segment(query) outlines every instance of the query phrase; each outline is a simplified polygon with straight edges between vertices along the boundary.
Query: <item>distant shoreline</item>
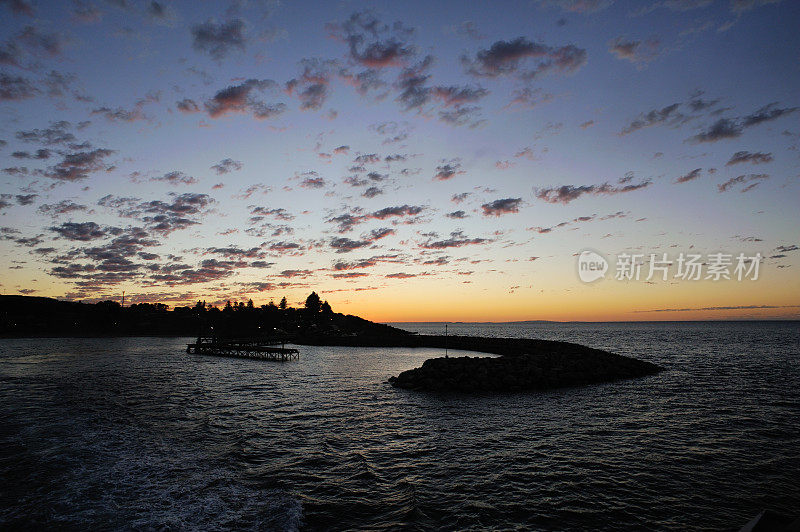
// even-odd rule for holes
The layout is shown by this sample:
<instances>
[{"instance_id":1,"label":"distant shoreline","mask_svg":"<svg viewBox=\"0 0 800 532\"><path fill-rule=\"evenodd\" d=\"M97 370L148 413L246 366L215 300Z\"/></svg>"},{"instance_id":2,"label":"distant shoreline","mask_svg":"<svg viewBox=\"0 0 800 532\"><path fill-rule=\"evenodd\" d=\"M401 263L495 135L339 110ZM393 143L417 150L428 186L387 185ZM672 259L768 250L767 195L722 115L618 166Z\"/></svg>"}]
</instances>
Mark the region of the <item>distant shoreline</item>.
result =
<instances>
[{"instance_id":1,"label":"distant shoreline","mask_svg":"<svg viewBox=\"0 0 800 532\"><path fill-rule=\"evenodd\" d=\"M706 320L632 321L577 322L535 321L490 322L392 322L374 322L395 327L403 325L461 325L473 326L488 325L519 325L528 324L559 325L646 324L701 324L724 323L796 323L800 324L800 320L790 319L775 319L771 320ZM16 335L0 334L0 339L75 338L195 338L197 334L143 334L139 333L123 334L118 333L110 334L92 334L80 333L72 334L45 333L41 334L32 334ZM412 331L407 331L411 337L445 338L444 335L417 334ZM462 331L453 331L449 338L453 339L459 336L474 338L479 336L464 335ZM358 346L354 344L320 343L306 344L292 341L301 345L345 345ZM428 347L421 345L383 345L387 347ZM375 339L381 337L368 335L367 338L375 344L379 343ZM381 347L381 345L364 345L364 347ZM454 346L449 347L453 349L459 349ZM435 347L445 347L441 344Z\"/></svg>"}]
</instances>

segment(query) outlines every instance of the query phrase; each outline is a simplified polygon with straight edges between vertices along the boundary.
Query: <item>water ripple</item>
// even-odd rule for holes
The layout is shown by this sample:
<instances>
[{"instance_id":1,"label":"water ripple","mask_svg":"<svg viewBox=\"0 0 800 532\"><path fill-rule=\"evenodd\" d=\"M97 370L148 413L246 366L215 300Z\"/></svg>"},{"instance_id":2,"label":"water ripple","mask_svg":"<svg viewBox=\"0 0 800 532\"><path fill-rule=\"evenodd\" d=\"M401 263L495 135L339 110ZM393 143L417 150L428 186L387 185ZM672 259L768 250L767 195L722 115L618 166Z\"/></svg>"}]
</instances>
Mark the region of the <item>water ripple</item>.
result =
<instances>
[{"instance_id":1,"label":"water ripple","mask_svg":"<svg viewBox=\"0 0 800 532\"><path fill-rule=\"evenodd\" d=\"M303 347L300 361L281 365L186 355L181 338L0 340L0 500L0 528L127 529L324 529L565 530L608 529L712 530L737 528L766 506L789 514L800 507L799 471L800 331L796 323L755 324L563 324L463 325L472 334L536 337L575 341L657 362L669 370L645 379L539 393L473 396L420 394L387 387L384 379L440 353L436 350Z\"/></svg>"}]
</instances>

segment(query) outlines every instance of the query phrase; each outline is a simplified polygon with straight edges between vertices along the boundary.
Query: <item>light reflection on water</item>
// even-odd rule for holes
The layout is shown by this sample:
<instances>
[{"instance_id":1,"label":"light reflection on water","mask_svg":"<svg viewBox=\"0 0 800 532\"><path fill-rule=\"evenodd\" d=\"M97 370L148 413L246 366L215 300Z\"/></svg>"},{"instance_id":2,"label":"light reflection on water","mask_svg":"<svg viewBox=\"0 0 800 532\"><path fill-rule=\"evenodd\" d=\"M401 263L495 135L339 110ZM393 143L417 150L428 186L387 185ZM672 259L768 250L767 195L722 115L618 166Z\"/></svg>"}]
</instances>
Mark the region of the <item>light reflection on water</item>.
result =
<instances>
[{"instance_id":1,"label":"light reflection on water","mask_svg":"<svg viewBox=\"0 0 800 532\"><path fill-rule=\"evenodd\" d=\"M0 497L0 524L76 528L161 528L311 529L352 527L606 529L638 527L675 530L736 528L766 506L789 513L800 506L800 490L796 482L800 458L798 349L800 332L796 323L748 324L562 324L462 326L463 333L567 339L657 362L669 370L646 379L541 393L478 396L421 394L390 388L385 379L443 353L439 350L302 347L300 361L280 364L185 354L185 339L136 338L0 340Z\"/></svg>"}]
</instances>

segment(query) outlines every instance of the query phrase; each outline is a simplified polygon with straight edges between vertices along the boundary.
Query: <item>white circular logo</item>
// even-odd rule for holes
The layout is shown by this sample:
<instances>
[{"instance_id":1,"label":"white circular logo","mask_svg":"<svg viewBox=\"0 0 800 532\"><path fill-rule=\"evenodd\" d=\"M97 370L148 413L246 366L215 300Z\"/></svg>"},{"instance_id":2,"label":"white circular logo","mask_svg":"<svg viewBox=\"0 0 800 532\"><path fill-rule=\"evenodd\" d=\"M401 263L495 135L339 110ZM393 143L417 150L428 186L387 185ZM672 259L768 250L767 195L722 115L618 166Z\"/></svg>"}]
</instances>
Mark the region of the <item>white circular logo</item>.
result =
<instances>
[{"instance_id":1,"label":"white circular logo","mask_svg":"<svg viewBox=\"0 0 800 532\"><path fill-rule=\"evenodd\" d=\"M580 280L586 283L590 283L603 278L608 270L608 262L603 256L596 252L589 250L583 250L578 257L578 273Z\"/></svg>"}]
</instances>

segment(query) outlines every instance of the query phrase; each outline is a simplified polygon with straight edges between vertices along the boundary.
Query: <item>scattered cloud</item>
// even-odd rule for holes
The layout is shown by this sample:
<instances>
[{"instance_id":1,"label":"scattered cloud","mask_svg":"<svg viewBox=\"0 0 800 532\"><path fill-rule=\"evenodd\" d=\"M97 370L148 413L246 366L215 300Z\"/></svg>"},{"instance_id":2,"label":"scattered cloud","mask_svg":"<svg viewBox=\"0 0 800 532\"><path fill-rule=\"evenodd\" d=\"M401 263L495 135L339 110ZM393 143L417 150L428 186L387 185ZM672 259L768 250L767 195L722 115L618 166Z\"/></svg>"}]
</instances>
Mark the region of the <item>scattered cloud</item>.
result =
<instances>
[{"instance_id":1,"label":"scattered cloud","mask_svg":"<svg viewBox=\"0 0 800 532\"><path fill-rule=\"evenodd\" d=\"M482 205L483 215L486 216L493 216L497 217L506 214L515 213L519 213L519 207L522 202L522 198L506 198L504 199L498 199Z\"/></svg>"},{"instance_id":2,"label":"scattered cloud","mask_svg":"<svg viewBox=\"0 0 800 532\"><path fill-rule=\"evenodd\" d=\"M196 178L179 171L173 171L162 175L151 178L151 181L158 182L164 182L173 185L190 185L199 182Z\"/></svg>"},{"instance_id":3,"label":"scattered cloud","mask_svg":"<svg viewBox=\"0 0 800 532\"><path fill-rule=\"evenodd\" d=\"M720 306L698 307L674 308L666 308L643 310L633 311L636 312L679 312L702 311L738 310L778 309L791 308L798 308L798 305L741 305L739 306Z\"/></svg>"},{"instance_id":4,"label":"scattered cloud","mask_svg":"<svg viewBox=\"0 0 800 532\"><path fill-rule=\"evenodd\" d=\"M681 103L675 103L659 109L655 109L641 114L620 132L620 137L634 132L638 130L656 125L665 123L672 118L676 117L678 108L680 107Z\"/></svg>"},{"instance_id":5,"label":"scattered cloud","mask_svg":"<svg viewBox=\"0 0 800 532\"><path fill-rule=\"evenodd\" d=\"M254 93L275 88L276 84L271 80L248 79L240 84L230 86L217 92L210 100L205 103L205 108L210 118L217 118L232 113L249 113L258 119L268 119L279 115L285 111L286 107L283 103L268 104L254 96Z\"/></svg>"},{"instance_id":6,"label":"scattered cloud","mask_svg":"<svg viewBox=\"0 0 800 532\"><path fill-rule=\"evenodd\" d=\"M378 187L368 187L362 194L363 197L370 199L382 194L383 194L383 190Z\"/></svg>"},{"instance_id":7,"label":"scattered cloud","mask_svg":"<svg viewBox=\"0 0 800 532\"><path fill-rule=\"evenodd\" d=\"M800 107L782 108L777 107L779 102L773 102L742 118L742 127L746 128L755 125L765 122L775 120L783 116L793 113L799 109Z\"/></svg>"},{"instance_id":8,"label":"scattered cloud","mask_svg":"<svg viewBox=\"0 0 800 532\"><path fill-rule=\"evenodd\" d=\"M354 64L371 69L378 69L403 66L416 54L416 49L406 41L414 34L414 30L398 21L392 24L383 23L368 11L361 11L353 13L346 21L339 24L328 24L327 28L332 37L345 43L348 47L348 59Z\"/></svg>"},{"instance_id":9,"label":"scattered cloud","mask_svg":"<svg viewBox=\"0 0 800 532\"><path fill-rule=\"evenodd\" d=\"M45 170L36 172L45 177L62 181L74 181L88 178L91 173L108 168L105 164L104 159L116 152L108 149L96 149L89 151L66 153L58 164L49 167Z\"/></svg>"},{"instance_id":10,"label":"scattered cloud","mask_svg":"<svg viewBox=\"0 0 800 532\"><path fill-rule=\"evenodd\" d=\"M506 106L506 108L519 108L529 110L534 108L541 104L551 102L555 99L553 94L544 92L541 88L524 87L524 88L513 91L511 100Z\"/></svg>"},{"instance_id":11,"label":"scattered cloud","mask_svg":"<svg viewBox=\"0 0 800 532\"><path fill-rule=\"evenodd\" d=\"M552 232L555 230L574 225L598 220L601 221L628 217L628 213L621 211L604 215L599 217L595 214L584 216L580 216L567 221L562 222L550 227L529 227L528 229L539 234L547 234ZM528 260L535 260L539 257L532 257Z\"/></svg>"},{"instance_id":12,"label":"scattered cloud","mask_svg":"<svg viewBox=\"0 0 800 532\"><path fill-rule=\"evenodd\" d=\"M743 151L739 151L734 153L730 160L726 164L726 166L732 166L736 164L746 163L759 164L773 162L773 157L771 153L753 152Z\"/></svg>"},{"instance_id":13,"label":"scattered cloud","mask_svg":"<svg viewBox=\"0 0 800 532\"><path fill-rule=\"evenodd\" d=\"M188 192L183 194L169 193L167 201L159 200L142 201L136 198L124 197L109 195L105 196L98 201L98 205L115 211L118 216L125 218L135 218L141 221L150 229L163 235L167 235L177 230L183 229L199 224L202 216L206 214L216 201L206 194Z\"/></svg>"},{"instance_id":14,"label":"scattered cloud","mask_svg":"<svg viewBox=\"0 0 800 532\"><path fill-rule=\"evenodd\" d=\"M14 197L18 205L24 206L32 204L39 197L38 194L25 194L21 195L15 195Z\"/></svg>"},{"instance_id":15,"label":"scattered cloud","mask_svg":"<svg viewBox=\"0 0 800 532\"><path fill-rule=\"evenodd\" d=\"M76 142L76 136L68 130L72 127L71 122L63 121L51 122L50 127L43 129L35 129L26 131L22 130L16 132L16 138L21 141L49 145L66 144Z\"/></svg>"},{"instance_id":16,"label":"scattered cloud","mask_svg":"<svg viewBox=\"0 0 800 532\"><path fill-rule=\"evenodd\" d=\"M777 107L778 102L773 102L746 116L734 119L730 118L720 118L716 122L706 129L687 139L687 142L694 143L706 143L715 142L721 140L737 138L741 136L745 129L765 122L772 121L795 112L800 107L781 108Z\"/></svg>"},{"instance_id":17,"label":"scattered cloud","mask_svg":"<svg viewBox=\"0 0 800 532\"><path fill-rule=\"evenodd\" d=\"M61 215L88 211L88 207L86 205L78 204L70 200L62 200L53 204L43 204L36 210L41 214L53 217L57 217Z\"/></svg>"},{"instance_id":18,"label":"scattered cloud","mask_svg":"<svg viewBox=\"0 0 800 532\"><path fill-rule=\"evenodd\" d=\"M100 107L92 110L91 114L104 116L109 122L133 122L147 119L143 109L146 104L157 103L160 99L160 95L156 93L151 93L143 98L139 99L131 109L127 109L120 107L113 108L106 106Z\"/></svg>"},{"instance_id":19,"label":"scattered cloud","mask_svg":"<svg viewBox=\"0 0 800 532\"><path fill-rule=\"evenodd\" d=\"M482 238L471 238L467 236L461 231L456 231L451 233L449 238L441 240L430 239L420 244L420 247L427 249L444 249L457 247L461 247L469 245L478 245L488 243L489 240Z\"/></svg>"},{"instance_id":20,"label":"scattered cloud","mask_svg":"<svg viewBox=\"0 0 800 532\"><path fill-rule=\"evenodd\" d=\"M700 176L702 170L701 168L697 168L686 174L675 179L675 183L685 183L694 180Z\"/></svg>"},{"instance_id":21,"label":"scattered cloud","mask_svg":"<svg viewBox=\"0 0 800 532\"><path fill-rule=\"evenodd\" d=\"M444 163L436 167L434 176L434 180L439 180L441 181L448 180L459 174L463 174L465 173L461 166L460 161L456 159Z\"/></svg>"},{"instance_id":22,"label":"scattered cloud","mask_svg":"<svg viewBox=\"0 0 800 532\"><path fill-rule=\"evenodd\" d=\"M34 86L28 79L23 77L10 75L4 72L0 72L0 101L18 101L34 97L39 93L39 89Z\"/></svg>"},{"instance_id":23,"label":"scattered cloud","mask_svg":"<svg viewBox=\"0 0 800 532\"><path fill-rule=\"evenodd\" d=\"M187 114L200 112L201 110L197 103L192 99L188 98L184 98L176 103L176 108L180 111Z\"/></svg>"},{"instance_id":24,"label":"scattered cloud","mask_svg":"<svg viewBox=\"0 0 800 532\"><path fill-rule=\"evenodd\" d=\"M509 41L498 40L486 49L479 50L474 57L463 55L461 59L467 73L474 76L491 78L513 74L529 80L547 72L554 71L562 73L572 73L582 67L587 61L587 55L586 50L570 45L555 47L531 41L524 37L519 37ZM538 62L534 65L526 68L522 66L526 59L531 59Z\"/></svg>"},{"instance_id":25,"label":"scattered cloud","mask_svg":"<svg viewBox=\"0 0 800 532\"><path fill-rule=\"evenodd\" d=\"M658 57L660 50L660 42L657 38L652 38L645 40L628 40L622 37L619 37L609 42L609 51L619 59L628 61L635 64L640 68Z\"/></svg>"},{"instance_id":26,"label":"scattered cloud","mask_svg":"<svg viewBox=\"0 0 800 532\"><path fill-rule=\"evenodd\" d=\"M210 167L210 169L214 170L217 175L221 175L229 173L233 171L240 171L243 167L243 163L239 161L234 160L230 158L225 158L218 163Z\"/></svg>"},{"instance_id":27,"label":"scattered cloud","mask_svg":"<svg viewBox=\"0 0 800 532\"><path fill-rule=\"evenodd\" d=\"M725 182L718 185L718 192L726 192L736 185L742 184L746 186L739 191L742 192L747 192L756 187L760 181L770 178L768 174L748 174L746 175L741 175L729 179Z\"/></svg>"},{"instance_id":28,"label":"scattered cloud","mask_svg":"<svg viewBox=\"0 0 800 532\"><path fill-rule=\"evenodd\" d=\"M420 274L415 274L403 272L394 272L396 273L387 274L384 276L385 278L404 279L413 278L418 276Z\"/></svg>"},{"instance_id":29,"label":"scattered cloud","mask_svg":"<svg viewBox=\"0 0 800 532\"><path fill-rule=\"evenodd\" d=\"M30 70L36 70L36 61L43 58L51 58L61 55L65 40L61 35L54 33L43 33L36 26L28 25L12 36L4 43L0 45L0 63Z\"/></svg>"},{"instance_id":30,"label":"scattered cloud","mask_svg":"<svg viewBox=\"0 0 800 532\"><path fill-rule=\"evenodd\" d=\"M270 208L251 205L249 207L251 215L259 217L270 217L284 221L291 221L296 217L283 208Z\"/></svg>"},{"instance_id":31,"label":"scattered cloud","mask_svg":"<svg viewBox=\"0 0 800 532\"><path fill-rule=\"evenodd\" d=\"M372 241L366 240L355 240L344 237L338 237L331 240L330 247L336 250L336 253L346 253L370 245Z\"/></svg>"},{"instance_id":32,"label":"scattered cloud","mask_svg":"<svg viewBox=\"0 0 800 532\"><path fill-rule=\"evenodd\" d=\"M327 184L324 178L320 177L315 171L311 171L309 172L305 172L301 174L302 180L300 183L300 187L307 189L317 189L324 188Z\"/></svg>"},{"instance_id":33,"label":"scattered cloud","mask_svg":"<svg viewBox=\"0 0 800 532\"><path fill-rule=\"evenodd\" d=\"M689 138L688 141L694 143L715 142L720 140L736 138L740 137L743 131L743 127L737 122L731 119L721 118L707 129Z\"/></svg>"},{"instance_id":34,"label":"scattered cloud","mask_svg":"<svg viewBox=\"0 0 800 532\"><path fill-rule=\"evenodd\" d=\"M301 101L300 109L305 110L318 110L324 105L329 95L329 89L332 73L338 66L337 61L327 60L322 60L318 58L306 58L301 61L303 71L299 77L292 79L286 83L286 92L297 97Z\"/></svg>"},{"instance_id":35,"label":"scattered cloud","mask_svg":"<svg viewBox=\"0 0 800 532\"><path fill-rule=\"evenodd\" d=\"M651 127L652 141L639 147L646 169L648 156L676 161L705 161L701 167L645 179L630 172L620 179L587 178L583 183L535 188L532 195L546 203L567 205L582 197L614 195L650 187L654 180L714 182L720 192L749 192L771 176L755 172L730 177L710 166L758 170L762 167L737 166L786 162L780 146L796 151L797 132L765 131L754 151L714 151L706 143L742 137L751 127L770 126L800 109L788 100L741 109L742 94L707 95L698 89L665 105L637 108L615 125L612 107L599 107L557 80L552 87L536 87L545 76L571 75L587 65L588 50L603 52L597 61L626 60L655 74L706 43L678 27L673 41L664 44L637 25L638 36L610 24L600 43L540 40L590 21L580 16L608 8L614 0L533 0L542 8L557 8L527 35L490 33L479 20L416 29L403 22L383 21L370 11L359 11L325 27L338 50L333 56L300 49L293 59L280 56L282 46L261 46L274 35L263 13L273 0L234 0L212 20L209 13L180 13L191 21L176 35L200 54L179 58L172 76L165 66L119 92L100 90L80 63L82 46L73 36L99 27L59 28L34 0L0 0L0 9L14 26L0 42L0 100L9 110L0 150L9 162L1 171L8 189L0 197L0 210L7 219L26 222L17 228L0 228L0 237L35 269L72 284L83 297L103 297L104 287L125 282L145 288L209 283L213 297L224 300L227 289L238 298L246 291L306 288L318 273L339 280L351 290L380 288L359 286L358 279L386 280L435 275L452 279L473 273L460 266L485 262L486 272L509 272L480 245L520 246L549 233L599 227L605 219L619 237L628 223L647 219L624 211L607 214L573 213L552 226L529 227L522 240L513 241L523 216L503 218L530 204L517 189L525 178L539 184L545 167L525 161L561 160L570 134L588 140L610 128L636 149L627 136ZM124 20L117 37L121 52L144 64L159 55L156 24L179 22L175 10L160 0L75 0L64 9L65 21L81 25ZM154 172L135 168L181 168L153 161L161 155L174 125L191 128L196 158L185 171ZM713 0L658 0L631 13L618 2L613 13L635 18L657 9L685 11L712 6ZM685 22L709 39L725 20L708 19L718 9L685 16ZM657 129L676 129L692 126L678 138L699 145L687 153L659 141ZM749 11L781 0L727 0L724 10L743 20ZM452 139L442 125L476 128L499 118L485 133L506 129L504 138L480 140L472 131L455 132ZM458 150L449 159L430 158L436 139ZM259 119L285 118L286 124L261 123L243 127L233 115ZM142 150L126 148L123 133L149 138ZM430 39L438 32L462 53L454 57ZM195 184L205 191L226 190L220 205L209 194L182 191ZM125 185L140 197L99 196ZM551 119L551 102L571 106L561 119ZM254 146L264 148L254 164L238 157ZM352 121L353 106L383 122ZM48 123L29 110L74 119ZM742 242L770 242L772 234L737 238ZM775 258L799 248L788 244L775 247ZM146 93L148 80L156 80L163 92ZM262 66L259 76L241 69L250 63ZM207 136L222 133L231 151ZM530 251L507 262L536 261ZM319 257L327 253L333 265L319 268ZM794 183L794 175L781 176L787 191ZM26 216L40 219L38 231L31 229ZM669 49L670 61L653 63ZM399 110L407 120L389 121ZM169 194L166 185L186 187ZM311 194L307 200L292 201L296 195Z\"/></svg>"},{"instance_id":36,"label":"scattered cloud","mask_svg":"<svg viewBox=\"0 0 800 532\"><path fill-rule=\"evenodd\" d=\"M392 218L398 218L415 216L423 212L424 207L405 204L406 205L386 207L370 213L362 214L363 211L359 211L331 216L325 222L336 224L340 233L344 233L352 230L355 226L370 220L384 220Z\"/></svg>"},{"instance_id":37,"label":"scattered cloud","mask_svg":"<svg viewBox=\"0 0 800 532\"><path fill-rule=\"evenodd\" d=\"M20 159L31 159L42 160L49 159L51 155L51 151L47 149L39 149L35 151L37 152L30 153L26 151L16 151L11 153L12 157Z\"/></svg>"},{"instance_id":38,"label":"scattered cloud","mask_svg":"<svg viewBox=\"0 0 800 532\"><path fill-rule=\"evenodd\" d=\"M567 185L556 187L537 189L535 193L537 198L550 203L559 203L566 204L575 200L584 195L612 195L629 192L645 188L651 185L651 181L647 180L636 184L626 184L622 186L617 186L611 185L607 182L599 185L581 185L579 186Z\"/></svg>"},{"instance_id":39,"label":"scattered cloud","mask_svg":"<svg viewBox=\"0 0 800 532\"><path fill-rule=\"evenodd\" d=\"M218 23L212 20L191 26L192 45L198 51L208 54L216 60L221 60L235 50L244 51L246 43L246 30L245 23L240 19L233 19L226 22Z\"/></svg>"},{"instance_id":40,"label":"scattered cloud","mask_svg":"<svg viewBox=\"0 0 800 532\"><path fill-rule=\"evenodd\" d=\"M78 223L68 222L63 223L59 226L53 226L49 229L59 235L59 236L68 240L87 241L98 239L106 236L106 230L103 229L94 221Z\"/></svg>"}]
</instances>

